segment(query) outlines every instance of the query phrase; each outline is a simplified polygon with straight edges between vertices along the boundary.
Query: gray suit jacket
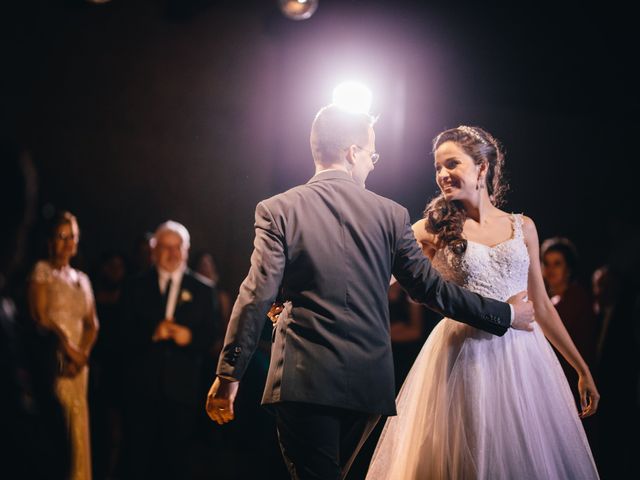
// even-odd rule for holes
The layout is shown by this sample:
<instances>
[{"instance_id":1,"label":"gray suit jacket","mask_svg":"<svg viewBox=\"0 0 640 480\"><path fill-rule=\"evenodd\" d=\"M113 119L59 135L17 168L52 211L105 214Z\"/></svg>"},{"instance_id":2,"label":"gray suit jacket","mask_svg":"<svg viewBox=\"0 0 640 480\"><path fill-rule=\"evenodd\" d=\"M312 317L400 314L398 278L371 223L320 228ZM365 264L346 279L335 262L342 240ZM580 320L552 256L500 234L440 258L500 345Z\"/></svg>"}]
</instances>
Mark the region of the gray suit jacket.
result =
<instances>
[{"instance_id":1,"label":"gray suit jacket","mask_svg":"<svg viewBox=\"0 0 640 480\"><path fill-rule=\"evenodd\" d=\"M393 362L389 332L388 289L392 274L415 300L442 314L498 335L503 335L510 323L510 307L505 303L484 298L443 280L419 248L411 228L409 216L405 208L358 185L344 171L328 171L316 175L307 183L259 203L256 208L254 249L249 272L242 284L233 309L216 374L240 380L256 347L266 319L265 315L275 298L291 301L291 307L275 326L269 371L262 404L290 401L311 403L385 415L395 414Z\"/></svg>"}]
</instances>

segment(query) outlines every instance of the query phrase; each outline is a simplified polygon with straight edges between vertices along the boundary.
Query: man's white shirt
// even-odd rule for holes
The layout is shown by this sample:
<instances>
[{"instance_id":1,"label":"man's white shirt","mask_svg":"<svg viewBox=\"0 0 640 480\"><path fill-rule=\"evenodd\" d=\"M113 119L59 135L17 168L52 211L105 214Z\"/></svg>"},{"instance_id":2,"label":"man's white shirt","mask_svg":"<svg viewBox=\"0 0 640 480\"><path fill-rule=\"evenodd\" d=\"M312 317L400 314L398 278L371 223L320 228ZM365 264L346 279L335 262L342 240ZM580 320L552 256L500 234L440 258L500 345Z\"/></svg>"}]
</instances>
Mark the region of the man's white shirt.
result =
<instances>
[{"instance_id":1,"label":"man's white shirt","mask_svg":"<svg viewBox=\"0 0 640 480\"><path fill-rule=\"evenodd\" d=\"M171 273L165 271L159 268L157 269L160 292L164 295L170 278L171 282L170 289L168 294L165 312L165 319L173 319L178 298L179 291L182 279L186 266L183 266Z\"/></svg>"}]
</instances>

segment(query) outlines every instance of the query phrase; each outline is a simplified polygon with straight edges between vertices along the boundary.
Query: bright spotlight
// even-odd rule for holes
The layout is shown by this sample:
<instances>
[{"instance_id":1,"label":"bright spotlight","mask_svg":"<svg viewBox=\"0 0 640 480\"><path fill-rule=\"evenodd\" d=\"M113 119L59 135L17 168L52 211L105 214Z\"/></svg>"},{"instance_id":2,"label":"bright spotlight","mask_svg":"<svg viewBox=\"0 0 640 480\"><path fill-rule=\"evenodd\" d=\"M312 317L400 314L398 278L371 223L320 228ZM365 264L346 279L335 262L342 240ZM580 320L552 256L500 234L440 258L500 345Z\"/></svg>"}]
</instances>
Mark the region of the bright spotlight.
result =
<instances>
[{"instance_id":1,"label":"bright spotlight","mask_svg":"<svg viewBox=\"0 0 640 480\"><path fill-rule=\"evenodd\" d=\"M372 101L372 92L364 85L357 82L344 82L336 87L333 92L333 103L338 105L348 111L356 113L369 113Z\"/></svg>"}]
</instances>

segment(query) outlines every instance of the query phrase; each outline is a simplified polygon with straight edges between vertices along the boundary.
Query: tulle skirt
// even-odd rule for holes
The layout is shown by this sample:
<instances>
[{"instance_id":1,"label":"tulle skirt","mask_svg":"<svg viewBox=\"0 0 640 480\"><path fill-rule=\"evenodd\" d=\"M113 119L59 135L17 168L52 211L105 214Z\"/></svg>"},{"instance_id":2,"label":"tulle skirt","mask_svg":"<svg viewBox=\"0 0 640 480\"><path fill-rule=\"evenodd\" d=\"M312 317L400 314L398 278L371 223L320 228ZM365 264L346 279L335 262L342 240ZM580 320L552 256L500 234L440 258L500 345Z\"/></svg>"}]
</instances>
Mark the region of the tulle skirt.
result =
<instances>
[{"instance_id":1,"label":"tulle skirt","mask_svg":"<svg viewBox=\"0 0 640 480\"><path fill-rule=\"evenodd\" d=\"M556 355L537 324L533 333L510 329L504 336L498 337L445 317L435 328L419 354L397 398L398 416L388 418L373 456L367 477L371 480L492 479L597 479L598 474L572 394Z\"/></svg>"}]
</instances>

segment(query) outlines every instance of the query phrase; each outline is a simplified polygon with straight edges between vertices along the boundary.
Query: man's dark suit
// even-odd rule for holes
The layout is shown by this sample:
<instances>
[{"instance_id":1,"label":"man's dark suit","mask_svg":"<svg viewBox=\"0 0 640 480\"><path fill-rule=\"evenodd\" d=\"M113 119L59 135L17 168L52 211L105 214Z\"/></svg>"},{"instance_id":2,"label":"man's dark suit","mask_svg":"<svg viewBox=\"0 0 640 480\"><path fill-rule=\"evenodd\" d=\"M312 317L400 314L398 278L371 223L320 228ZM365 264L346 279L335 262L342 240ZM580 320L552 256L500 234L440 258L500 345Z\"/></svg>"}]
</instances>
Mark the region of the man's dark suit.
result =
<instances>
[{"instance_id":1,"label":"man's dark suit","mask_svg":"<svg viewBox=\"0 0 640 480\"><path fill-rule=\"evenodd\" d=\"M122 333L127 356L126 365L127 378L125 398L128 404L125 422L127 469L130 478L148 478L155 467L160 467L160 473L170 478L177 478L174 470L186 468L185 463L188 446L203 399L201 367L206 354L213 343L219 317L214 305L214 288L188 270L184 272L178 294L174 317L176 323L188 327L192 334L192 343L183 347L170 340L156 342L152 341L155 329L165 316L166 296L160 293L157 270L152 269L132 280L124 291Z\"/></svg>"},{"instance_id":2,"label":"man's dark suit","mask_svg":"<svg viewBox=\"0 0 640 480\"><path fill-rule=\"evenodd\" d=\"M393 364L389 333L388 286L392 274L414 299L447 316L499 335L505 334L510 322L510 309L507 304L483 298L442 280L418 247L405 208L356 184L346 172L331 170L316 175L308 183L259 203L256 210L256 235L249 274L244 281L232 313L217 371L220 376L240 379L257 344L267 310L280 291L280 299L290 301L293 307L277 322L263 404L278 406L293 402L379 415L395 415Z\"/></svg>"}]
</instances>

